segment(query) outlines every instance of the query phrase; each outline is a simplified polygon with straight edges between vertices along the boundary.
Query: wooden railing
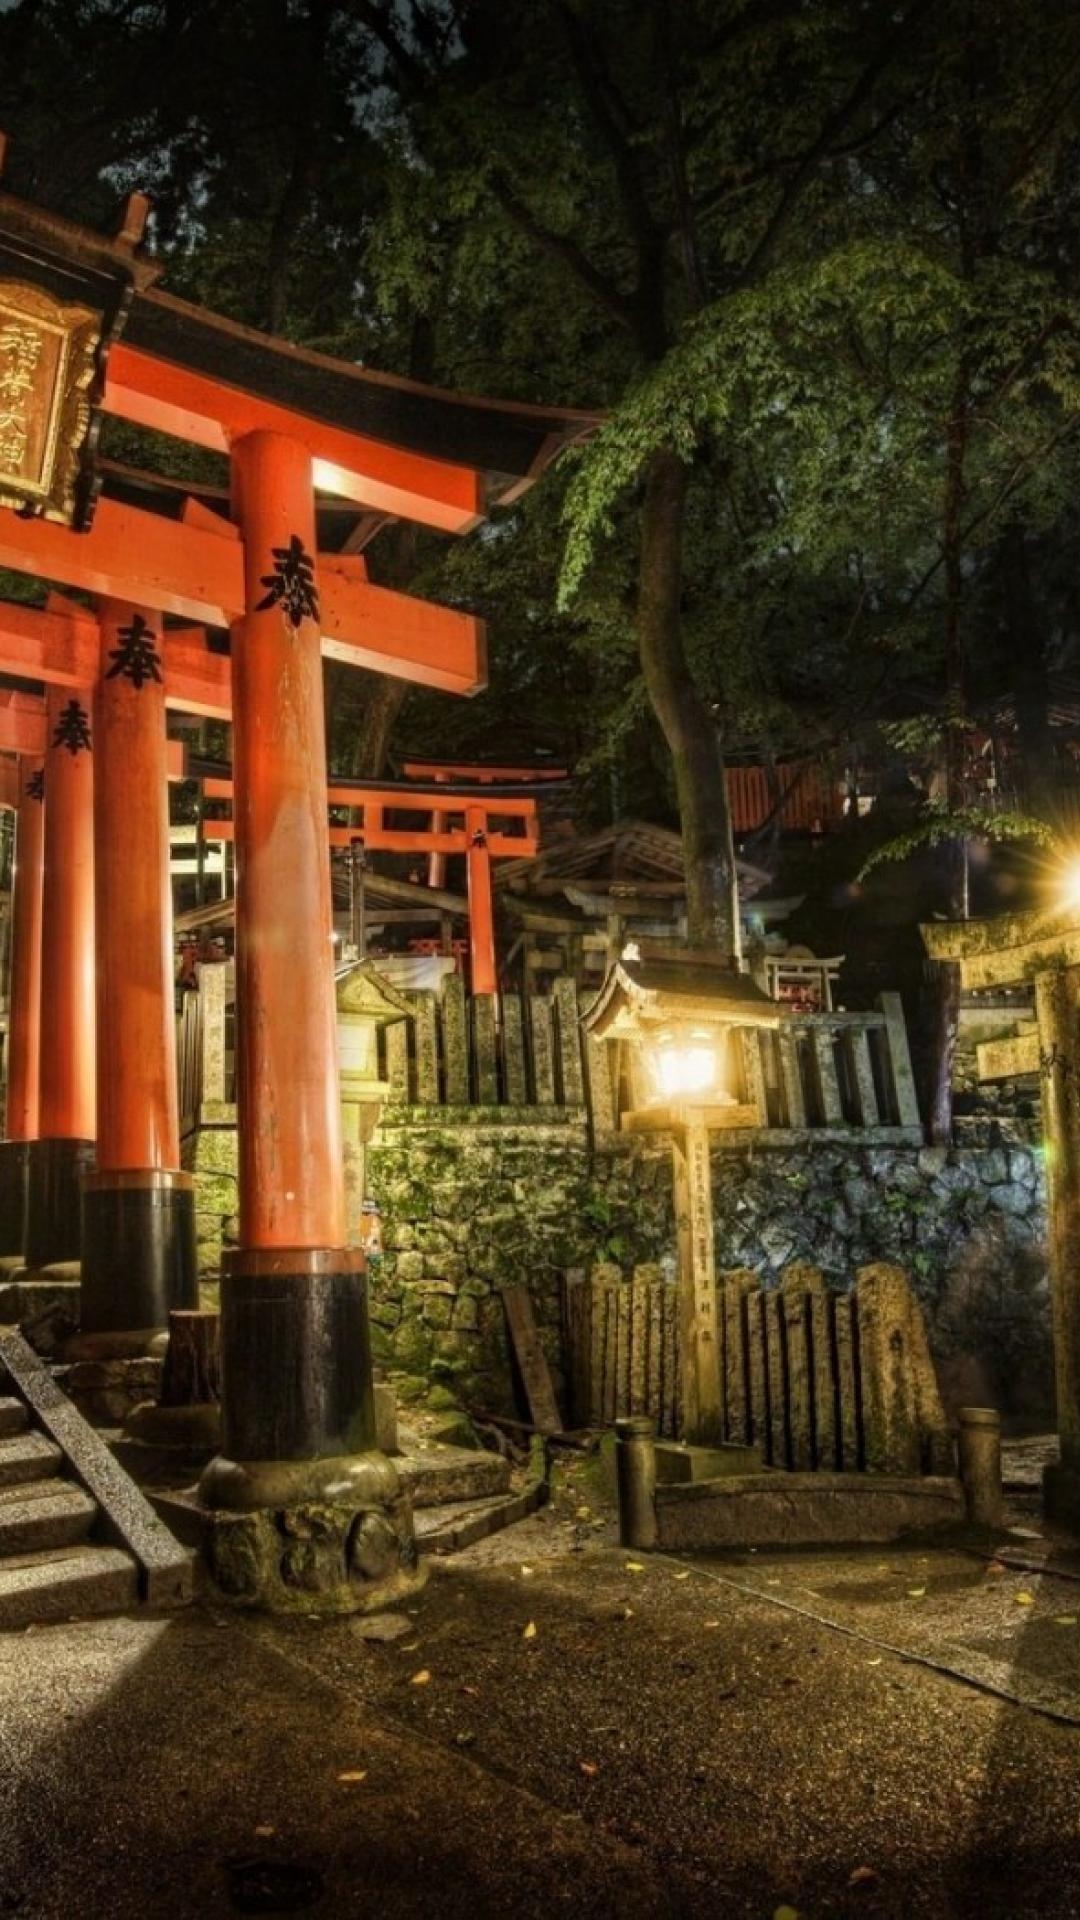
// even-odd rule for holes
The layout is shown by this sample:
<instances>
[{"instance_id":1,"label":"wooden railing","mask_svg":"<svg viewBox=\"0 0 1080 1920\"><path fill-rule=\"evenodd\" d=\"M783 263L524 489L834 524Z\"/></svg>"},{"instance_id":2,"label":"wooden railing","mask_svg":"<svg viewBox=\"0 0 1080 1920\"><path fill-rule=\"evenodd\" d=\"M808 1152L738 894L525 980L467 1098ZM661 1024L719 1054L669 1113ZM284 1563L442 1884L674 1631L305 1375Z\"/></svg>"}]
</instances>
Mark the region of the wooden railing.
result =
<instances>
[{"instance_id":1,"label":"wooden railing","mask_svg":"<svg viewBox=\"0 0 1080 1920\"><path fill-rule=\"evenodd\" d=\"M380 1073L388 1088L386 1111L442 1107L532 1111L534 1118L560 1110L588 1119L595 1136L607 1138L619 1130L622 1114L642 1101L634 1063L620 1048L596 1041L585 1031L581 1016L588 1002L571 978L557 979L550 994L468 996L456 974L443 983L442 991L407 994L411 1017L386 1028L380 1036ZM759 1137L777 1146L814 1137L916 1143L922 1138L900 996L885 993L874 1011L796 1016L775 1030L745 1028L733 1034L728 1057L734 1095L759 1116L753 1128L716 1131L717 1145L737 1146ZM185 995L177 1034L182 1130L234 1121L234 965L228 962L203 966L197 992Z\"/></svg>"},{"instance_id":2,"label":"wooden railing","mask_svg":"<svg viewBox=\"0 0 1080 1920\"><path fill-rule=\"evenodd\" d=\"M764 1290L747 1269L720 1274L717 1289L723 1441L758 1449L763 1465L801 1470L919 1473L951 1471L951 1448L921 1315L901 1268L879 1265L860 1269L852 1291L831 1291L817 1268L789 1267L779 1288ZM596 1276L568 1275L565 1288L565 1340L574 1424L596 1426L630 1414L650 1415L662 1436L678 1435L681 1419L677 1286L653 1273L627 1280L604 1269Z\"/></svg>"}]
</instances>

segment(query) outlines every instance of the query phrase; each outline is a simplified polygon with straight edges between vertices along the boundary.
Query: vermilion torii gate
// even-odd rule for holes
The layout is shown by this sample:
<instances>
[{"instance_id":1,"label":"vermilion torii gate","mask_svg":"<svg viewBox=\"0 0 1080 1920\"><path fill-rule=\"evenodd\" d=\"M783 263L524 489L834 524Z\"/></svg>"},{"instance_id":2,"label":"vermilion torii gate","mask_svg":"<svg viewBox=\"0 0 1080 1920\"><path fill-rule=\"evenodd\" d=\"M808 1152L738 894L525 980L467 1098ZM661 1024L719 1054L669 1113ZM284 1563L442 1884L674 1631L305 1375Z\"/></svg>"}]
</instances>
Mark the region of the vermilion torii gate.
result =
<instances>
[{"instance_id":1,"label":"vermilion torii gate","mask_svg":"<svg viewBox=\"0 0 1080 1920\"><path fill-rule=\"evenodd\" d=\"M3 195L0 200L0 417L0 564L95 596L99 647L80 661L62 713L51 693L45 863L48 887L50 820L85 813L86 799L65 801L65 784L87 783L97 735L107 742L103 771L137 753L140 779L116 782L117 807L97 810L99 847L110 873L97 901L110 923L119 910L114 880L132 840L153 866L159 837L133 818L164 785L164 699L171 644L162 616L228 628L236 801L240 1246L229 1260L222 1291L223 1455L203 1479L209 1502L240 1509L283 1508L318 1499L352 1509L386 1505L394 1477L374 1448L363 1260L346 1242L335 1041L321 655L325 654L463 693L484 684L483 631L475 619L371 585L359 549L382 517L401 515L452 533L470 530L493 503L511 498L594 417L474 401L373 374L266 338L157 291L153 266L137 257L138 207L131 207L112 241ZM91 425L99 408L229 456L231 519L193 500L172 518L153 475L136 482L94 464ZM159 1023L162 988L119 959L108 931L101 936L117 970L112 990L119 1025L145 995L149 1024ZM347 1529L349 1579L369 1584L388 1575L396 1535ZM151 1152L143 1100L126 1101L134 1046L124 1045L115 1070L126 1151ZM365 509L337 551L320 550L315 488ZM141 941L155 950L167 899L160 885L155 930L150 885L140 897ZM144 1170L101 1167L95 1178Z\"/></svg>"},{"instance_id":2,"label":"vermilion torii gate","mask_svg":"<svg viewBox=\"0 0 1080 1920\"><path fill-rule=\"evenodd\" d=\"M428 782L452 787L472 783L480 785L529 784L545 785L564 782L568 771L561 767L529 767L409 759L402 767L406 779L422 784ZM433 888L444 888L446 877L446 854L438 849L428 855L428 884ZM445 811L441 808L433 812L431 823L432 831L438 833L445 824Z\"/></svg>"},{"instance_id":3,"label":"vermilion torii gate","mask_svg":"<svg viewBox=\"0 0 1080 1920\"><path fill-rule=\"evenodd\" d=\"M451 853L465 856L469 907L471 989L476 994L492 994L498 989L491 862L501 858L529 858L539 847L536 798L524 793L520 784L502 788L488 784L469 789L456 788L445 794L411 784L329 781L326 800L330 809L347 809L360 815L356 824L327 827L330 848L349 849L361 844L364 850L419 854L444 860ZM234 787L230 779L208 775L202 783L206 800L233 801ZM386 812L431 814L437 808L437 819L421 828L385 825ZM208 819L202 823L206 839L229 843L235 838L233 821ZM493 824L518 822L518 831L506 832Z\"/></svg>"}]
</instances>

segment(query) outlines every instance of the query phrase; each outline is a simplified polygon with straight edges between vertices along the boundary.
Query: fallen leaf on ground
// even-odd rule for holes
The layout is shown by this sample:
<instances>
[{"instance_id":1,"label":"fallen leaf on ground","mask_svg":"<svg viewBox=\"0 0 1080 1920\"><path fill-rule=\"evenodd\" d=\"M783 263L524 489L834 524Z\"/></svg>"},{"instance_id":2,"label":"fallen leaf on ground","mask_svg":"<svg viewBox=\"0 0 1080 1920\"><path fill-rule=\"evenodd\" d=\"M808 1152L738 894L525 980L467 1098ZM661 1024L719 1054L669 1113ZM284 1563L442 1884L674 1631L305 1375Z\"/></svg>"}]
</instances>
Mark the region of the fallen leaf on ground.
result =
<instances>
[{"instance_id":1,"label":"fallen leaf on ground","mask_svg":"<svg viewBox=\"0 0 1080 1920\"><path fill-rule=\"evenodd\" d=\"M625 1571L637 1574L645 1571L644 1564L636 1561L629 1561L625 1563Z\"/></svg>"},{"instance_id":2,"label":"fallen leaf on ground","mask_svg":"<svg viewBox=\"0 0 1080 1920\"><path fill-rule=\"evenodd\" d=\"M581 1772L588 1777L594 1777L599 1771L598 1765L589 1761L581 1760L578 1764Z\"/></svg>"},{"instance_id":3,"label":"fallen leaf on ground","mask_svg":"<svg viewBox=\"0 0 1080 1920\"><path fill-rule=\"evenodd\" d=\"M1014 1597L1014 1603L1021 1606L1030 1606L1035 1604L1035 1596L1029 1591L1023 1590L1016 1593Z\"/></svg>"},{"instance_id":4,"label":"fallen leaf on ground","mask_svg":"<svg viewBox=\"0 0 1080 1920\"><path fill-rule=\"evenodd\" d=\"M272 1825L258 1825L253 1830L256 1837L264 1838L273 1837L276 1832L276 1828Z\"/></svg>"},{"instance_id":5,"label":"fallen leaf on ground","mask_svg":"<svg viewBox=\"0 0 1080 1920\"><path fill-rule=\"evenodd\" d=\"M415 1673L411 1677L410 1684L414 1686L422 1686L428 1684L432 1677L430 1671L426 1669L422 1669Z\"/></svg>"},{"instance_id":6,"label":"fallen leaf on ground","mask_svg":"<svg viewBox=\"0 0 1080 1920\"><path fill-rule=\"evenodd\" d=\"M530 1566L526 1565L522 1565L520 1570L523 1577L531 1576L535 1570Z\"/></svg>"},{"instance_id":7,"label":"fallen leaf on ground","mask_svg":"<svg viewBox=\"0 0 1080 1920\"><path fill-rule=\"evenodd\" d=\"M460 1692L464 1695L474 1697L479 1697L480 1690L476 1687L468 1684L463 1684L460 1688Z\"/></svg>"},{"instance_id":8,"label":"fallen leaf on ground","mask_svg":"<svg viewBox=\"0 0 1080 1920\"><path fill-rule=\"evenodd\" d=\"M868 1866L860 1866L851 1873L848 1884L852 1887L876 1882L878 1876L875 1870Z\"/></svg>"},{"instance_id":9,"label":"fallen leaf on ground","mask_svg":"<svg viewBox=\"0 0 1080 1920\"><path fill-rule=\"evenodd\" d=\"M999 1560L994 1559L987 1563L985 1570L987 1574L1001 1574L1006 1572L1007 1568L1005 1564Z\"/></svg>"},{"instance_id":10,"label":"fallen leaf on ground","mask_svg":"<svg viewBox=\"0 0 1080 1920\"><path fill-rule=\"evenodd\" d=\"M365 1780L367 1776L367 1770L347 1770L339 1773L337 1777L339 1782L344 1783L356 1783Z\"/></svg>"},{"instance_id":11,"label":"fallen leaf on ground","mask_svg":"<svg viewBox=\"0 0 1080 1920\"><path fill-rule=\"evenodd\" d=\"M872 1667L876 1667L882 1664L883 1656L875 1656L868 1659L867 1664Z\"/></svg>"},{"instance_id":12,"label":"fallen leaf on ground","mask_svg":"<svg viewBox=\"0 0 1080 1920\"><path fill-rule=\"evenodd\" d=\"M703 1622L704 1629L715 1629L720 1627L721 1623L720 1619L709 1619Z\"/></svg>"},{"instance_id":13,"label":"fallen leaf on ground","mask_svg":"<svg viewBox=\"0 0 1080 1920\"><path fill-rule=\"evenodd\" d=\"M798 1911L793 1907L786 1905L782 1905L774 1910L773 1920L801 1920Z\"/></svg>"},{"instance_id":14,"label":"fallen leaf on ground","mask_svg":"<svg viewBox=\"0 0 1080 1920\"><path fill-rule=\"evenodd\" d=\"M591 1517L591 1509L587 1506L580 1506L575 1513L575 1518L582 1521L587 1520Z\"/></svg>"},{"instance_id":15,"label":"fallen leaf on ground","mask_svg":"<svg viewBox=\"0 0 1080 1920\"><path fill-rule=\"evenodd\" d=\"M926 1593L926 1586L907 1589L908 1597L917 1598L924 1597Z\"/></svg>"},{"instance_id":16,"label":"fallen leaf on ground","mask_svg":"<svg viewBox=\"0 0 1080 1920\"><path fill-rule=\"evenodd\" d=\"M1054 1624L1063 1627L1071 1627L1076 1625L1078 1620L1078 1615L1063 1615L1054 1617Z\"/></svg>"},{"instance_id":17,"label":"fallen leaf on ground","mask_svg":"<svg viewBox=\"0 0 1080 1920\"><path fill-rule=\"evenodd\" d=\"M537 1633L537 1628L534 1621L529 1621L523 1629L522 1637L527 1640L535 1638Z\"/></svg>"},{"instance_id":18,"label":"fallen leaf on ground","mask_svg":"<svg viewBox=\"0 0 1080 1920\"><path fill-rule=\"evenodd\" d=\"M690 1575L690 1570L684 1570L674 1574L673 1578L677 1581L683 1581L689 1579Z\"/></svg>"}]
</instances>

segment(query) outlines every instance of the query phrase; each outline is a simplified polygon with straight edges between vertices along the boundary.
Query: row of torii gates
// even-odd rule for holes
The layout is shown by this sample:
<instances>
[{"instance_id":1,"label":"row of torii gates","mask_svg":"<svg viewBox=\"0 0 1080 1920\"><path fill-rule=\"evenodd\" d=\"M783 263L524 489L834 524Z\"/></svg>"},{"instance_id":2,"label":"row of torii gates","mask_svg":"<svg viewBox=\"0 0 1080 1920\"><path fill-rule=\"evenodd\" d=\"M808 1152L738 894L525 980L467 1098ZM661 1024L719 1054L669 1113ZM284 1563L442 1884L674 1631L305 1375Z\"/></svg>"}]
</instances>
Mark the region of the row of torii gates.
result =
<instances>
[{"instance_id":1,"label":"row of torii gates","mask_svg":"<svg viewBox=\"0 0 1080 1920\"><path fill-rule=\"evenodd\" d=\"M387 517L461 534L527 487L559 449L593 428L595 416L474 400L360 370L245 329L161 292L155 266L139 254L147 202L132 195L115 236L106 238L0 192L0 567L52 584L45 606L0 605L0 674L16 683L0 708L0 745L17 755L17 824L6 1190L25 1177L26 1260L34 1266L70 1256L81 1200L82 1336L103 1353L140 1352L171 1309L195 1302L192 1182L179 1166L169 860L167 708L232 720L236 896L239 1239L222 1281L223 1450L202 1483L209 1504L246 1509L345 1494L362 1483L374 1437L363 1256L347 1245L337 1077L322 661L325 656L466 695L485 684L484 634L476 618L371 584L361 549ZM141 470L117 467L94 453L103 412L229 457L228 513ZM339 544L321 551L321 525Z\"/></svg>"}]
</instances>

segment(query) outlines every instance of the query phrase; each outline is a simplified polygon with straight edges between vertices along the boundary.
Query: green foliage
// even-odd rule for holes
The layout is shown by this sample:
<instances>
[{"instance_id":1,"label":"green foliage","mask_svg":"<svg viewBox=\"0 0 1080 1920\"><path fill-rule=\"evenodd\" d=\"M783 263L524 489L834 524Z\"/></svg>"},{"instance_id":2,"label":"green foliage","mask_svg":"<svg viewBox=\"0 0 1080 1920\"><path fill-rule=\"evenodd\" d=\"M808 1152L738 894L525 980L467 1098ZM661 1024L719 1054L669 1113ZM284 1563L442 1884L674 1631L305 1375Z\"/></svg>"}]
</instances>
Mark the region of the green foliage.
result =
<instances>
[{"instance_id":1,"label":"green foliage","mask_svg":"<svg viewBox=\"0 0 1080 1920\"><path fill-rule=\"evenodd\" d=\"M943 807L929 806L924 819L912 830L880 844L864 862L857 877L861 881L882 864L901 862L920 852L947 843L981 839L996 844L1029 841L1053 851L1064 852L1057 832L1044 821L1020 813L977 806L950 811Z\"/></svg>"}]
</instances>

